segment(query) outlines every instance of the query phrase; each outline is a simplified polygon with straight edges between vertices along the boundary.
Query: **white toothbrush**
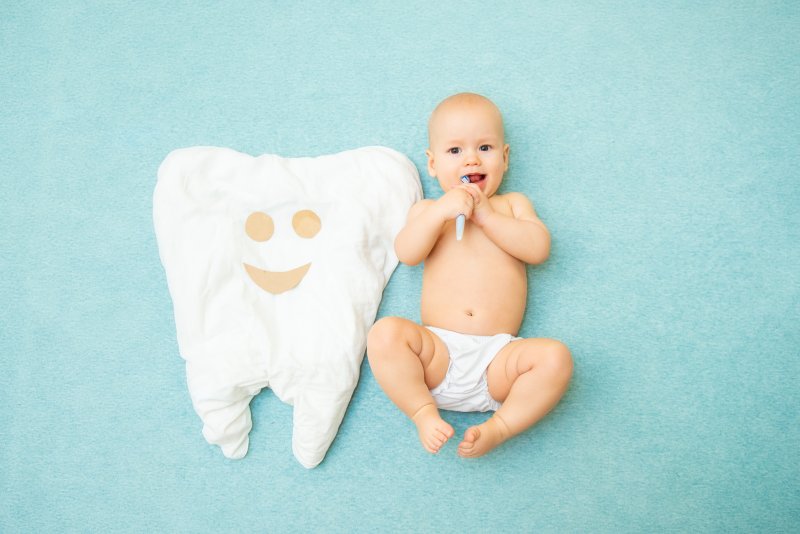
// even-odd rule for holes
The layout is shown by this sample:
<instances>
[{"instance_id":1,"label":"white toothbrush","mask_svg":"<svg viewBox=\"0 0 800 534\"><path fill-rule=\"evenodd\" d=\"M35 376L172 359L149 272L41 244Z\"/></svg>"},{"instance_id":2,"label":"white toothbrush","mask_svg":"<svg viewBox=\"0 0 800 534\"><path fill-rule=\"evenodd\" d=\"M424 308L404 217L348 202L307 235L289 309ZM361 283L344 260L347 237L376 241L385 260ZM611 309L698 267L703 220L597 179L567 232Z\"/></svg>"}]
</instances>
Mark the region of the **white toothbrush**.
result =
<instances>
[{"instance_id":1,"label":"white toothbrush","mask_svg":"<svg viewBox=\"0 0 800 534\"><path fill-rule=\"evenodd\" d=\"M456 240L458 241L462 240L465 223L465 214L459 214L456 219ZM461 183L470 183L470 178L466 175L460 177Z\"/></svg>"}]
</instances>

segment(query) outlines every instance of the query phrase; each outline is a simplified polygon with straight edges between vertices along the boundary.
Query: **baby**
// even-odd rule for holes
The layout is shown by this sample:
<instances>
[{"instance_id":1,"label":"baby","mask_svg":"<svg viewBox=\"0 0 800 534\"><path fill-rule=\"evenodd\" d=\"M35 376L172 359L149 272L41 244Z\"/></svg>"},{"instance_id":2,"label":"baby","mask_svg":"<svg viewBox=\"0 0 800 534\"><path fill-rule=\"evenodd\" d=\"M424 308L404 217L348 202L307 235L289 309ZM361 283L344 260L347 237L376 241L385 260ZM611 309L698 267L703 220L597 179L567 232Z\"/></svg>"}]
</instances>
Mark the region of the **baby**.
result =
<instances>
[{"instance_id":1,"label":"baby","mask_svg":"<svg viewBox=\"0 0 800 534\"><path fill-rule=\"evenodd\" d=\"M440 417L439 409L462 411L496 411L488 420L467 430L457 449L461 457L478 457L535 424L556 405L567 389L573 366L569 349L558 340L516 338L526 306L527 287L526 264L540 264L549 257L550 235L528 199L520 193L496 194L509 163L509 145L505 143L501 112L489 99L467 92L448 97L435 108L429 121L428 173L438 180L444 194L436 200L425 199L414 205L394 244L397 256L404 264L415 265L424 260L421 314L423 326L399 317L384 317L373 326L368 337L368 358L375 378L390 399L415 423L424 449L436 454L454 433L454 428ZM455 221L460 214L467 218L462 240L456 240ZM467 176L470 183L462 183L462 176Z\"/></svg>"}]
</instances>

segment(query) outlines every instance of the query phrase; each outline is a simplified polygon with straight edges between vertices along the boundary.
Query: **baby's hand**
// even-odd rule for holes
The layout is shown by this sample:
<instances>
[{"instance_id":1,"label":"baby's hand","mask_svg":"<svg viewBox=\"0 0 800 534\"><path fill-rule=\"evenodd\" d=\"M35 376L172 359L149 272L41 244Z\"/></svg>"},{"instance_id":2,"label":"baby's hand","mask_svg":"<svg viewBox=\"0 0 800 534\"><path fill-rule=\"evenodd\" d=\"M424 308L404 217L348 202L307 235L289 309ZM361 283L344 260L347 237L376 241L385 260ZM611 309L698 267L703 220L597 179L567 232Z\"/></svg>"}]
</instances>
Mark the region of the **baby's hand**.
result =
<instances>
[{"instance_id":1,"label":"baby's hand","mask_svg":"<svg viewBox=\"0 0 800 534\"><path fill-rule=\"evenodd\" d=\"M474 196L467 190L467 186L462 184L450 190L437 200L436 204L443 221L451 220L462 214L468 218L473 214Z\"/></svg>"},{"instance_id":2,"label":"baby's hand","mask_svg":"<svg viewBox=\"0 0 800 534\"><path fill-rule=\"evenodd\" d=\"M486 194L476 184L465 184L463 187L471 196L473 203L473 207L470 215L466 216L479 226L483 226L484 222L494 211L494 210Z\"/></svg>"}]
</instances>

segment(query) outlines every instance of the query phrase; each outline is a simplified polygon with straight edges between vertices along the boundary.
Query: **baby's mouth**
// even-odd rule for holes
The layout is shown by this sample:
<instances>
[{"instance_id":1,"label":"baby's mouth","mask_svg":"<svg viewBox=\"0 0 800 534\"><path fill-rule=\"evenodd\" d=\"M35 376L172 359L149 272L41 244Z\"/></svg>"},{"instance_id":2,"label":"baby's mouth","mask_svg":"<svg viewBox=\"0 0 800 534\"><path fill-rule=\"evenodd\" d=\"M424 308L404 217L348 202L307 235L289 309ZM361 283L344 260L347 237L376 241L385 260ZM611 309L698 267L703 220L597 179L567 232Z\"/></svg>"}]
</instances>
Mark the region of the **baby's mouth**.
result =
<instances>
[{"instance_id":1,"label":"baby's mouth","mask_svg":"<svg viewBox=\"0 0 800 534\"><path fill-rule=\"evenodd\" d=\"M469 174L467 175L470 181L470 183L477 184L478 184L484 181L487 175L483 174L473 173L474 174Z\"/></svg>"}]
</instances>

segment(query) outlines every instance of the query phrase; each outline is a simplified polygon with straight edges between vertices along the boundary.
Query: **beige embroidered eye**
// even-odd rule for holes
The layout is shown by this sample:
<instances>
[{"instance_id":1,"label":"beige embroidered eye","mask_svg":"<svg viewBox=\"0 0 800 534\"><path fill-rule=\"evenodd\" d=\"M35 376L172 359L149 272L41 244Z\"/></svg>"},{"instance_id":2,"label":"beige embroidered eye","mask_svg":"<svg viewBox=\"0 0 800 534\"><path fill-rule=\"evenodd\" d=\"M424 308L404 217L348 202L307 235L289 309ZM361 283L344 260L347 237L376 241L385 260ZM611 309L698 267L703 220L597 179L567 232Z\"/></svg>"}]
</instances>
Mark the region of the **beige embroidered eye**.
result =
<instances>
[{"instance_id":1,"label":"beige embroidered eye","mask_svg":"<svg viewBox=\"0 0 800 534\"><path fill-rule=\"evenodd\" d=\"M321 230L321 222L319 217L311 210L301 210L294 214L292 221L292 224L295 231L300 237L307 238L312 238Z\"/></svg>"},{"instance_id":2,"label":"beige embroidered eye","mask_svg":"<svg viewBox=\"0 0 800 534\"><path fill-rule=\"evenodd\" d=\"M274 222L270 216L262 212L253 212L248 218L245 225L245 229L248 236L255 241L262 242L269 240L272 236L274 232Z\"/></svg>"}]
</instances>

